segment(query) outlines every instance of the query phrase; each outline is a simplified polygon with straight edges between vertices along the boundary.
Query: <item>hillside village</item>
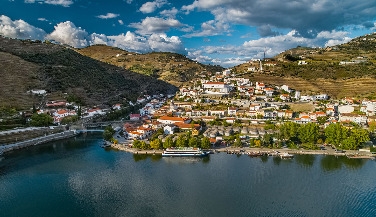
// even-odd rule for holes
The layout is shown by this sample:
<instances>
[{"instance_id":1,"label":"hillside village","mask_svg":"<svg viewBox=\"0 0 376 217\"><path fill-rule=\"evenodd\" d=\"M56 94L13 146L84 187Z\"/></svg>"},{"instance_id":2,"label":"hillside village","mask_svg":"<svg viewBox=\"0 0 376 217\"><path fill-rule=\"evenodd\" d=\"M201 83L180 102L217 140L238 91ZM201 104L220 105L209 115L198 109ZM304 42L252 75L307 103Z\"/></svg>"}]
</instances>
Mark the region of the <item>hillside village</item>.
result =
<instances>
[{"instance_id":1,"label":"hillside village","mask_svg":"<svg viewBox=\"0 0 376 217\"><path fill-rule=\"evenodd\" d=\"M77 115L79 108L83 122L87 122L92 120L126 108L137 106L138 110L134 110L128 116L119 135L124 136L124 143L131 146L134 141L143 140L147 142L156 135L164 141L170 135L177 135L188 131L191 135L209 138L211 145L230 145L234 143L235 135L242 139L243 144L249 144L249 139L262 139L267 135L273 135L278 132L278 128L270 127L271 124L278 125L287 122L293 122L299 124L317 123L322 129L333 123L340 123L349 128L356 126L367 129L371 124L376 122L376 100L345 98L338 100L333 100L325 93L314 95L302 95L300 91L292 89L286 85L277 86L266 84L261 81L252 81L248 78L234 74L230 69L212 74L203 74L180 88L176 95L144 95L138 98L136 102L129 101L128 105L120 104L115 104L110 108L95 107L91 108L80 107L66 101L55 101L46 103L45 109L41 109L36 112L51 114L55 125L65 124L64 119ZM36 94L45 94L42 90L32 92ZM301 107L306 109L300 110L295 108Z\"/></svg>"}]
</instances>

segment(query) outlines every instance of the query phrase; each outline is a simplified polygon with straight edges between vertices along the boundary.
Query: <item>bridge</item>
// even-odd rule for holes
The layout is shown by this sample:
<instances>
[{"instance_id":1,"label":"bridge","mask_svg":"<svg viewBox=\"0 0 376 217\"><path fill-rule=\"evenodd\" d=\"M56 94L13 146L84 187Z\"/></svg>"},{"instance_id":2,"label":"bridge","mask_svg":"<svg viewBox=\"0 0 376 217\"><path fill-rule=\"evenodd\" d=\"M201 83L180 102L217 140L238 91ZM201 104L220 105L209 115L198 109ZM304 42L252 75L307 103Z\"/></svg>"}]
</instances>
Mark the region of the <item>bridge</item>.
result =
<instances>
[{"instance_id":1,"label":"bridge","mask_svg":"<svg viewBox=\"0 0 376 217\"><path fill-rule=\"evenodd\" d=\"M83 129L79 130L76 130L77 133L81 133L92 132L104 132L104 130L98 129Z\"/></svg>"},{"instance_id":2,"label":"bridge","mask_svg":"<svg viewBox=\"0 0 376 217\"><path fill-rule=\"evenodd\" d=\"M121 124L124 122L120 121L110 121L108 122L101 122L89 123L85 123L84 122L83 127L88 128L103 127L109 126L113 124Z\"/></svg>"}]
</instances>

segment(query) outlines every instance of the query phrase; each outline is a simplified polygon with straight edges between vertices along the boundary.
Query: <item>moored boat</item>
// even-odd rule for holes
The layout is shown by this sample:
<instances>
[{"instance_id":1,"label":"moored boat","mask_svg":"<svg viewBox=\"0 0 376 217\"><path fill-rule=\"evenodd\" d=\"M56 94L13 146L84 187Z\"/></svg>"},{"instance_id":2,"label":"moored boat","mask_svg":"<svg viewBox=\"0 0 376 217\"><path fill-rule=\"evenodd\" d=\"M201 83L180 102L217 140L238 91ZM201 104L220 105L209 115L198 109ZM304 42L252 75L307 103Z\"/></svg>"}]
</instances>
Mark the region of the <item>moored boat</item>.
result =
<instances>
[{"instance_id":1,"label":"moored boat","mask_svg":"<svg viewBox=\"0 0 376 217\"><path fill-rule=\"evenodd\" d=\"M167 148L162 154L163 157L200 157L207 156L209 153L210 152L206 152L199 148Z\"/></svg>"},{"instance_id":2,"label":"moored boat","mask_svg":"<svg viewBox=\"0 0 376 217\"><path fill-rule=\"evenodd\" d=\"M284 153L279 154L280 158L283 159L290 159L294 157L294 155L290 154L286 152Z\"/></svg>"}]
</instances>

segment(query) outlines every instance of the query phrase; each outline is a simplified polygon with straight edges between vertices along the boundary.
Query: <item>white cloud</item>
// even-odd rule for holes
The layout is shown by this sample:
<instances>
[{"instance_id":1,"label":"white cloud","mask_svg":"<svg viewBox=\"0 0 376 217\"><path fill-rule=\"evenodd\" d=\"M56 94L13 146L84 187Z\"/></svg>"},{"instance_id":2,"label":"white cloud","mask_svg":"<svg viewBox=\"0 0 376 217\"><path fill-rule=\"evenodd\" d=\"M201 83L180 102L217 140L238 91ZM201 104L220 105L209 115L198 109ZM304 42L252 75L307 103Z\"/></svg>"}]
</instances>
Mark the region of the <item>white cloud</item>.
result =
<instances>
[{"instance_id":1,"label":"white cloud","mask_svg":"<svg viewBox=\"0 0 376 217\"><path fill-rule=\"evenodd\" d=\"M197 50L191 50L188 56L192 59L204 63L210 63L219 64L225 67L231 67L243 63L252 58L263 58L264 53L265 51L266 57L272 57L284 51L297 46L316 47L332 46L345 43L352 39L348 36L349 32L339 31L325 31L319 32L315 38L305 38L299 35L297 31L294 30L284 35L279 35L272 37L261 38L256 40L250 40L245 42L240 46L235 46L231 45L225 46L205 46ZM219 58L214 58L215 55ZM234 56L230 58L229 56Z\"/></svg>"},{"instance_id":2,"label":"white cloud","mask_svg":"<svg viewBox=\"0 0 376 217\"><path fill-rule=\"evenodd\" d=\"M121 15L118 14L110 13L105 14L107 15L100 15L96 16L97 18L104 19L110 19L115 18Z\"/></svg>"},{"instance_id":3,"label":"white cloud","mask_svg":"<svg viewBox=\"0 0 376 217\"><path fill-rule=\"evenodd\" d=\"M201 30L185 35L185 37L199 37L208 36L221 35L225 33L229 33L230 31L230 25L227 23L214 20L210 20L201 24Z\"/></svg>"},{"instance_id":4,"label":"white cloud","mask_svg":"<svg viewBox=\"0 0 376 217\"><path fill-rule=\"evenodd\" d=\"M118 20L118 21L120 25L124 25L124 22L122 20Z\"/></svg>"},{"instance_id":5,"label":"white cloud","mask_svg":"<svg viewBox=\"0 0 376 217\"><path fill-rule=\"evenodd\" d=\"M28 3L34 3L36 2L41 4L46 3L44 4L59 5L64 7L68 7L75 2L71 1L73 0L26 0L23 2Z\"/></svg>"},{"instance_id":6,"label":"white cloud","mask_svg":"<svg viewBox=\"0 0 376 217\"><path fill-rule=\"evenodd\" d=\"M143 13L145 14L146 13L153 13L156 9L160 8L164 5L168 3L167 0L156 0L152 2L147 2L142 5L139 10Z\"/></svg>"},{"instance_id":7,"label":"white cloud","mask_svg":"<svg viewBox=\"0 0 376 217\"><path fill-rule=\"evenodd\" d=\"M148 42L150 46L150 48L154 51L172 52L181 53L185 53L185 50L183 45L179 37L175 36L169 37L165 34L153 34L148 38Z\"/></svg>"},{"instance_id":8,"label":"white cloud","mask_svg":"<svg viewBox=\"0 0 376 217\"><path fill-rule=\"evenodd\" d=\"M126 0L127 5L128 4L130 4L134 1L132 0Z\"/></svg>"},{"instance_id":9,"label":"white cloud","mask_svg":"<svg viewBox=\"0 0 376 217\"><path fill-rule=\"evenodd\" d=\"M45 38L52 40L78 48L85 47L89 45L88 38L89 38L88 34L85 30L80 27L76 27L72 22L68 21L57 24L55 27L55 30Z\"/></svg>"},{"instance_id":10,"label":"white cloud","mask_svg":"<svg viewBox=\"0 0 376 217\"><path fill-rule=\"evenodd\" d=\"M49 21L45 18L39 18L36 20L41 21Z\"/></svg>"},{"instance_id":11,"label":"white cloud","mask_svg":"<svg viewBox=\"0 0 376 217\"><path fill-rule=\"evenodd\" d=\"M360 2L351 0L317 0L313 2L306 0L289 1L271 0L254 0L250 1L238 0L195 0L191 5L184 5L181 9L189 13L195 10L203 11L207 11L213 14L217 22L223 22L233 24L242 24L256 27L267 26L278 29L293 29L297 31L302 35L306 37L315 38L317 33L324 31L329 31L350 25L358 25L366 22L373 21L376 15L376 1L364 1ZM272 35L276 35L271 31Z\"/></svg>"},{"instance_id":12,"label":"white cloud","mask_svg":"<svg viewBox=\"0 0 376 217\"><path fill-rule=\"evenodd\" d=\"M35 27L29 24L22 20L17 20L13 21L8 17L4 15L0 15L0 34L7 37L22 39L34 39L43 40L46 34L47 33L43 30Z\"/></svg>"},{"instance_id":13,"label":"white cloud","mask_svg":"<svg viewBox=\"0 0 376 217\"><path fill-rule=\"evenodd\" d=\"M182 26L182 25L178 20L169 18L168 19L164 19L155 17L145 17L147 18L143 19L141 23L131 23L128 27L137 28L136 32L139 34L144 35L150 35L156 33L163 33L171 29L172 28L177 28Z\"/></svg>"},{"instance_id":14,"label":"white cloud","mask_svg":"<svg viewBox=\"0 0 376 217\"><path fill-rule=\"evenodd\" d=\"M178 13L178 11L174 6L172 9L168 10L164 10L160 12L160 15L165 16L163 17L175 18L177 13Z\"/></svg>"}]
</instances>

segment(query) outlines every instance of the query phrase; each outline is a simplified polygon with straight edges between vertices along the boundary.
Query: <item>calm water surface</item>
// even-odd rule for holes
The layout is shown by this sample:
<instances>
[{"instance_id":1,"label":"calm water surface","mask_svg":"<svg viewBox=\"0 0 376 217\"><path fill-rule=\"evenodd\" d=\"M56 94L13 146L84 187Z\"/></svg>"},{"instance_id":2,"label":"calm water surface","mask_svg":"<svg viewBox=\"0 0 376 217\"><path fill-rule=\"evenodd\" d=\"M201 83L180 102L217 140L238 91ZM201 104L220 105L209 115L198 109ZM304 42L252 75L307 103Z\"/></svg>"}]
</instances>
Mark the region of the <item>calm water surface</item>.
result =
<instances>
[{"instance_id":1,"label":"calm water surface","mask_svg":"<svg viewBox=\"0 0 376 217\"><path fill-rule=\"evenodd\" d=\"M375 178L376 162L369 160L357 160L331 156L297 155L293 160L281 160L273 157L253 158L246 156L228 155L224 153L211 155L206 158L163 158L156 156L133 155L128 153L111 150L100 149L101 134L89 134L89 135L30 148L7 154L0 159L0 216L158 216L376 216L376 183Z\"/></svg>"}]
</instances>

